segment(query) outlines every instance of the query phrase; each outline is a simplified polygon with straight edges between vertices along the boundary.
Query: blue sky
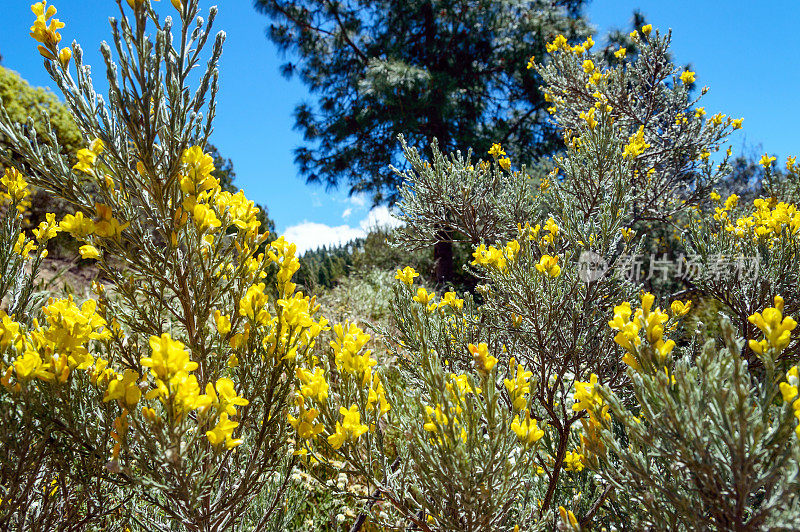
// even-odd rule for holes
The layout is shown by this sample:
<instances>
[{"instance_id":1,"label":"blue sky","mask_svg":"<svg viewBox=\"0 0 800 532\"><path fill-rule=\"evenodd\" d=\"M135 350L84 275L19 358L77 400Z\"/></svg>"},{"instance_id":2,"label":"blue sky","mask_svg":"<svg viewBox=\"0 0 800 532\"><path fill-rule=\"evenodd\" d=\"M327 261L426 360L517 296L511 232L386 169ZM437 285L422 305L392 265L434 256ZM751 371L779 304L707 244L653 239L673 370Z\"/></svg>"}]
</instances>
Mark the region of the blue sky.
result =
<instances>
[{"instance_id":1,"label":"blue sky","mask_svg":"<svg viewBox=\"0 0 800 532\"><path fill-rule=\"evenodd\" d=\"M282 60L264 34L268 20L253 9L250 0L224 0L215 25L228 33L221 63L221 88L212 142L234 162L238 184L250 198L267 206L279 232L298 242L301 248L359 236L371 225L384 222L390 217L385 209L370 210L365 198L348 198L345 192L326 192L324 188L306 185L296 172L292 152L303 140L293 128L293 108L308 95L301 83L281 77L277 71ZM745 118L743 131L731 140L737 152L745 145L777 154L780 160L799 151L796 143L800 112L795 94L800 83L800 72L795 63L800 52L795 25L800 16L800 2L793 0L758 2L751 0L694 0L594 0L587 9L588 17L597 28L600 41L611 28L627 28L633 10L639 8L657 29L673 29L673 49L677 62L693 64L698 84L712 88L703 103L710 114L717 112ZM52 86L28 32L33 18L29 0L0 0L3 25L0 40L1 65L16 71L35 86ZM105 88L99 42L111 38L107 18L117 10L112 0L55 0L58 15L67 25L62 32L65 44L77 39L84 49L87 63L95 66L94 82L98 88ZM161 11L171 13L170 3L164 0Z\"/></svg>"}]
</instances>

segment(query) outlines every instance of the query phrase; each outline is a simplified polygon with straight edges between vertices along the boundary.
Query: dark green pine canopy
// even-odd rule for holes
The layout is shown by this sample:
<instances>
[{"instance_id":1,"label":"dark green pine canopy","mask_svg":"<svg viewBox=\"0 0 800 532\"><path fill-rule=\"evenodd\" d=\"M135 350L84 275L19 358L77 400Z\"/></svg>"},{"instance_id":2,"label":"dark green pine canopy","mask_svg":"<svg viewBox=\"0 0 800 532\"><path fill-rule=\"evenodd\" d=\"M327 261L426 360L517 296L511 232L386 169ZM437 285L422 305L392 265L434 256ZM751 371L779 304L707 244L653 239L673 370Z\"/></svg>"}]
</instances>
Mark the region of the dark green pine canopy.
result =
<instances>
[{"instance_id":1,"label":"dark green pine canopy","mask_svg":"<svg viewBox=\"0 0 800 532\"><path fill-rule=\"evenodd\" d=\"M315 101L296 106L296 127L303 132L306 142L296 149L296 161L306 181L331 187L346 185L351 193L369 193L376 203L393 203L397 198L398 178L388 166L403 167L397 136L403 133L410 145L424 150L435 137L444 152L472 149L483 157L493 142L500 142L515 163L526 163L556 150L560 141L549 120L538 76L526 67L530 56L543 57L546 43L560 33L572 41L586 38L590 29L581 15L583 0L544 1L540 0L342 0L256 0L256 5L271 21L267 35L290 60L281 69L286 76L300 75Z\"/></svg>"}]
</instances>

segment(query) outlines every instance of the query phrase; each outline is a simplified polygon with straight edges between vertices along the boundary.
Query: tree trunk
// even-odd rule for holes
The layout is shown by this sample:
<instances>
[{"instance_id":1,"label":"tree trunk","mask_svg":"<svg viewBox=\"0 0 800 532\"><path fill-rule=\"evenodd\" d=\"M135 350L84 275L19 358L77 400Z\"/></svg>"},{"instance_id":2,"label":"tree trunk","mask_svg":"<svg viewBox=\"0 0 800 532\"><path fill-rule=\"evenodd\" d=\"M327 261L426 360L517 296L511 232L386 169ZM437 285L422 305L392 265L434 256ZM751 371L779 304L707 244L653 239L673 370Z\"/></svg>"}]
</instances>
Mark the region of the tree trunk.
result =
<instances>
[{"instance_id":1,"label":"tree trunk","mask_svg":"<svg viewBox=\"0 0 800 532\"><path fill-rule=\"evenodd\" d=\"M453 252L453 245L446 233L442 232L439 237L440 239L434 246L434 270L437 283L442 285L452 281L454 275Z\"/></svg>"}]
</instances>

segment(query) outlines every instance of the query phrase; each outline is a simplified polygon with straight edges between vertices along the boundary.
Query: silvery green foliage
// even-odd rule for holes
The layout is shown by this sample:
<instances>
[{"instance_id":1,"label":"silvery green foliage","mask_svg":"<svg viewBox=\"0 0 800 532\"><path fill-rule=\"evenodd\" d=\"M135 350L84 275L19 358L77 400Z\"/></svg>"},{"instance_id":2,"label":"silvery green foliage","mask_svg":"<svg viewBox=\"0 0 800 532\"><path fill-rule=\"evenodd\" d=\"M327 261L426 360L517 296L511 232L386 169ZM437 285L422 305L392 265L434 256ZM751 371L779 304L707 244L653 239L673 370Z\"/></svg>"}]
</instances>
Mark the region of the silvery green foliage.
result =
<instances>
[{"instance_id":1,"label":"silvery green foliage","mask_svg":"<svg viewBox=\"0 0 800 532\"><path fill-rule=\"evenodd\" d=\"M488 375L476 372L468 347L472 343L488 342L490 353L501 354L504 335L494 334L479 324L491 315L483 314L469 295L465 295L462 309L445 305L434 311L409 299L411 294L405 285L396 288L393 309L399 332L395 355L401 369L398 382L391 385L389 390L398 425L392 436L397 455L395 469L381 478L382 488L404 503L401 515L431 516L429 530L475 531L486 530L510 530L534 511L533 493L543 493L542 480L529 475L537 466L538 453L520 446L510 426L518 412L509 408L508 395L502 377L515 378L507 370L507 363L498 365L499 370ZM429 409L441 405L448 418L434 433L422 426L433 419ZM530 527L542 518L537 514Z\"/></svg>"},{"instance_id":2,"label":"silvery green foliage","mask_svg":"<svg viewBox=\"0 0 800 532\"><path fill-rule=\"evenodd\" d=\"M740 355L743 345L731 323L726 318L721 322L722 347L702 329L696 335L697 342L683 350L670 371L674 383L663 370L653 373L629 370L637 406L633 409L604 387L601 394L609 402L615 423L606 425L601 435L608 452L591 456L589 465L613 488L613 507L617 517L637 528L659 530L785 530L795 529L800 511L798 468L799 449L794 431L795 422L791 406L782 401L778 385L784 373L771 370L761 382L754 378Z\"/></svg>"},{"instance_id":3,"label":"silvery green foliage","mask_svg":"<svg viewBox=\"0 0 800 532\"><path fill-rule=\"evenodd\" d=\"M720 117L719 124L697 114L697 106L707 89L703 87L700 98L693 98L690 90L691 84L683 84L680 79L681 69L672 64L669 52L671 33L663 37L657 30L648 36L639 35L640 49L634 61L616 60L610 64L601 52L577 54L567 51L556 51L536 70L546 82L546 91L553 100L554 119L569 137L587 122L580 115L598 106L598 120L601 104L612 107L607 114L625 139L643 127L644 141L651 147L638 156L626 184L635 197L635 215L637 219L653 219L662 220L703 198L715 181L729 171L726 156L718 166L701 158L704 152L715 153L734 127L730 118ZM602 72L604 79L593 83L583 65L586 60L592 61L596 72ZM584 182L602 186L606 172L601 169L599 173L585 175Z\"/></svg>"},{"instance_id":4,"label":"silvery green foliage","mask_svg":"<svg viewBox=\"0 0 800 532\"><path fill-rule=\"evenodd\" d=\"M402 135L400 139L409 168L403 172L395 170L402 178L399 218L405 223L397 231L397 242L406 249L417 249L435 244L444 238L473 244L512 239L516 234L516 225L534 219L540 207L533 194L540 181L527 174L524 168L518 172L505 172L499 166L473 160L471 151L465 156L461 152L448 156L441 153L436 142L431 145L431 161L424 160L418 150L406 144Z\"/></svg>"},{"instance_id":5,"label":"silvery green foliage","mask_svg":"<svg viewBox=\"0 0 800 532\"><path fill-rule=\"evenodd\" d=\"M712 298L722 304L721 311L736 324L745 340L755 338L759 332L747 319L753 313L770 305L774 296L779 294L785 301L786 315L797 315L800 308L798 257L800 250L800 239L796 230L792 228L791 212L798 199L795 191L800 181L797 168L791 168L780 181L774 182L774 173L768 168L764 185L765 197L755 200L765 206L760 209L753 205L738 200L733 208L726 210L722 204L703 205L704 209L690 219L690 224L685 233L688 251L694 255L695 267L690 269L689 288L702 296ZM787 209L774 219L782 226L778 232L759 237L748 226L738 221L750 223L756 210L770 211L776 208L781 201ZM782 360L797 360L800 346L795 340L781 355ZM761 367L761 362L746 345L741 352L751 365L751 369Z\"/></svg>"},{"instance_id":6,"label":"silvery green foliage","mask_svg":"<svg viewBox=\"0 0 800 532\"><path fill-rule=\"evenodd\" d=\"M0 106L0 133L15 151L0 150L0 161L16 168L34 185L68 202L90 220L102 219L102 208L125 226L116 236L92 242L103 250L96 264L112 283L108 290L96 284L97 308L111 328L124 331L105 344L93 346L92 355L143 376L142 356L151 352L147 339L168 331L184 341L193 359L202 364L201 379L212 382L226 371L230 343L210 326L213 309L222 309L232 316L242 295L252 283L241 266L225 275L214 274L240 258L247 260L265 235L232 231L219 234L209 242L194 234L178 242L180 228L190 228L179 182L182 156L188 147L204 147L212 130L218 84L218 64L225 35L211 31L217 8L209 8L207 20L199 16L198 0L182 1L175 27L171 16L161 20L149 2L116 1L121 17L110 20L114 40L101 46L109 88L107 100L97 94L80 47L74 42L71 67L45 60L45 66L62 93L87 145L96 138L104 144L89 171L75 171L56 146L38 142L34 133L26 134ZM105 400L106 387L94 385L86 371L74 371L63 386L43 387L10 402L31 407L19 432L28 431L39 441L56 441L58 449L30 447L40 456L26 489L38 489L57 476L61 507L30 506L50 519L40 529L80 529L93 526L92 519L107 518L113 525L150 530L218 530L242 527L282 529L280 518L290 470L296 459L287 456L288 426L285 415L291 384L283 368L248 365L243 359L264 360L262 341L253 335L253 345L239 354L243 362L235 373L237 392L247 395L254 409L237 417L240 431L251 430L255 436L233 452L210 448L203 425L197 424L185 433L169 432L157 423L136 434L133 422L120 461L112 457L114 420L127 414L115 400ZM228 228L233 217L230 208L218 214ZM184 424L198 419L195 411L177 420ZM13 416L2 419L2 428L15 427ZM263 257L254 259L256 269L264 269ZM257 513L250 508L256 500L262 505ZM30 528L25 520L15 524L24 530ZM169 2L161 2L163 9L173 9Z\"/></svg>"},{"instance_id":7,"label":"silvery green foliage","mask_svg":"<svg viewBox=\"0 0 800 532\"><path fill-rule=\"evenodd\" d=\"M672 425L654 428L666 438L669 428L702 431L714 412L723 422L711 432L679 435L665 444L660 460L677 459L681 444L710 447L714 463L693 463L684 455L680 472L664 469L651 478L658 462L624 461L614 454L625 452L628 439L608 429L608 461L594 466L601 474L565 472L565 454L582 446L575 433L585 413L572 410L574 384L597 374L620 415L632 419L625 409L645 391L640 379L632 382L608 323L615 305L634 298L639 286L620 277L624 257L641 251L648 224L665 224L702 200L716 180L728 171L727 156L717 165L709 160L735 126L731 119L704 119L668 57L669 36L654 35L642 38L642 49L633 63L606 64L600 56L558 52L539 69L557 108L553 119L565 130L566 147L547 182L531 184L520 174L502 170L497 162L475 163L459 154L447 157L434 148L432 161L426 163L417 151L407 150L410 166L400 205L406 221L400 244L414 247L435 242L442 228L465 235L464 240L494 245L501 250L514 237L520 245L518 254L503 267L476 264L475 272L485 283L479 287L480 305L465 302L466 322L430 319L399 293L394 305L406 378L423 389L432 385L421 370L429 359L447 364L445 371L468 371L471 361L466 342L486 342L504 365L511 356L534 372L528 404L534 417L551 427L535 463L545 471L543 478L530 474L529 492L544 505L524 515L544 518L561 504L572 508L581 526L601 523L623 527L645 525L663 529L682 524L687 507L712 520L712 506L725 488L699 503L691 481L700 474L709 481L725 477L725 468L738 467L740 455L731 454L738 444L722 432L736 424L743 438L764 443L776 384L771 381L768 400L739 357L739 344L729 342L721 353L707 347L694 366L689 355L680 364L685 386L682 398L658 397L654 387L643 400L655 422L666 423L667 412L675 412ZM737 489L759 498L759 489L786 481L789 435L783 427L758 455L767 477L745 474L736 477ZM633 485L659 489L660 484L672 486L674 499L655 498L649 507L629 494ZM558 257L561 273L550 278L536 268L545 256ZM592 84L582 62L590 58L604 76ZM764 503L773 517L788 504L786 498L768 499ZM548 217L559 230L549 243L543 237ZM724 527L730 508L723 505L718 522L694 525ZM591 259L602 265L599 273L588 275L582 264ZM639 129L645 149L630 150ZM649 434L640 429L641 448L647 449ZM666 376L653 375L652 382L663 386ZM593 108L595 123L584 117ZM683 414L691 421L677 427ZM747 431L764 423L764 431ZM577 490L585 495L572 501Z\"/></svg>"},{"instance_id":8,"label":"silvery green foliage","mask_svg":"<svg viewBox=\"0 0 800 532\"><path fill-rule=\"evenodd\" d=\"M181 155L185 149L194 145L205 146L212 129L218 86L217 64L225 37L224 31L216 34L205 70L200 74L194 92L189 88L204 57L203 49L213 34L211 30L217 12L216 7L209 8L208 20L199 17L198 1L186 1L180 17L188 23L181 24L177 42L173 32L173 22L170 16L161 21L148 1L129 16L122 11L125 3L117 0L121 18L109 20L113 34L113 50L105 41L101 46L109 84L108 101L94 91L90 66L83 63L83 51L76 41L72 45L74 69L60 69L56 64L45 59L45 67L65 98L68 107L87 143L97 137L105 143L107 169L116 183L130 192L132 209L142 217L157 217L164 214L152 212L147 193L149 182L137 170L136 161L153 162L154 166L146 171L167 176L166 189L176 177ZM80 182L65 158L59 155L59 147L27 138L22 129L11 121L4 110L0 110L0 131L25 161L24 167L20 169L34 185L65 199L77 206L94 203L89 187ZM13 154L2 150L0 160L14 167ZM144 33L147 22L155 26L154 39ZM47 138L55 138L47 125Z\"/></svg>"},{"instance_id":9,"label":"silvery green foliage","mask_svg":"<svg viewBox=\"0 0 800 532\"><path fill-rule=\"evenodd\" d=\"M97 463L96 457L86 455L83 449L70 449L54 438L46 437L50 432L58 429L58 421L48 420L41 404L23 404L15 400L18 391L3 385L0 389L0 507L0 528L7 530L37 530L54 529L66 519L85 518L87 523L103 515L110 508L102 509L103 503L108 501L109 487L98 482L96 478L76 470L76 460ZM48 294L39 290L38 274L45 255L42 249L35 250L23 258L18 238L23 234L23 216L16 209L15 202L0 207L0 299L3 303L5 320L13 319L25 326L31 326ZM0 377L8 378L7 369L10 361L0 353ZM4 328L4 342L11 342L14 336ZM49 397L39 397L42 403L48 402ZM87 489L89 485L94 485L94 493Z\"/></svg>"}]
</instances>

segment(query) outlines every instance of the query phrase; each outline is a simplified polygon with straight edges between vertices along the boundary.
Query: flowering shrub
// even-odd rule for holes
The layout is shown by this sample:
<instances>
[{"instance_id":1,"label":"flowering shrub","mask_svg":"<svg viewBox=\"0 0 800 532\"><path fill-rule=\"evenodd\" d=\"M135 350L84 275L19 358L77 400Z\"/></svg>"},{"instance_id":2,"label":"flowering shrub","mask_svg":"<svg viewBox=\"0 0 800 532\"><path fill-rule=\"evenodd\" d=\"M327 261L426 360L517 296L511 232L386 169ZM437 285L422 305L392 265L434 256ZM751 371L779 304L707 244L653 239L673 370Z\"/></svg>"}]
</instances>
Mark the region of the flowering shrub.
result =
<instances>
[{"instance_id":1,"label":"flowering shrub","mask_svg":"<svg viewBox=\"0 0 800 532\"><path fill-rule=\"evenodd\" d=\"M435 240L441 226L476 243L473 267L483 282L452 316L446 300L421 289L406 294L413 278L401 271L395 305L401 367L409 389L418 390L427 409L416 414L417 426L399 419L405 438L451 422L451 407L439 399L450 378L463 378L484 390L497 390L509 414L525 409L508 428L520 435L520 444L527 444L525 425L530 419L536 445L522 454L504 450L503 458L459 463L462 478L481 478L477 473L513 457L512 463L527 462L523 470L508 469L504 504L494 505L492 528L575 529L596 526L674 530L789 527L798 514L796 491L797 443L794 434L797 378L793 320L783 314L796 311L795 170L791 159L786 182L767 184L768 197L756 200L752 214L734 215L736 197L721 203L713 184L729 171L730 150L713 160L730 132L741 127L742 120L707 114L690 92L696 74L675 68L668 59L669 38L646 26L630 34L640 51L630 62L623 48L613 53L592 53L593 40L574 45L559 36L548 46L549 58L540 65L528 63L545 79L552 117L563 128L566 150L547 177L535 179L497 144L490 149L488 163L458 154L445 156L434 147L430 163L414 150L405 152L410 163L401 208L406 223L399 240L408 247ZM657 307L655 294L643 292L638 280L619 275L624 258L645 249L651 227L676 227L679 245L700 258L686 280L689 290L660 296L671 304L669 313ZM477 530L471 517L479 506L470 496L481 489L456 483L443 465L456 459L439 457L424 471L428 500L416 500L413 511L428 514L431 528ZM714 273L715 262L724 257L752 257L763 264L753 282L738 272ZM722 310L709 326L686 321L696 304L713 302ZM480 430L501 450L503 425ZM441 513L433 504L448 498L460 501L459 509ZM472 458L484 443L465 439L463 456ZM419 468L402 473L398 483L418 483ZM414 464L419 441L414 439L402 461ZM673 224L686 219L686 229ZM406 407L399 417L415 412Z\"/></svg>"},{"instance_id":2,"label":"flowering shrub","mask_svg":"<svg viewBox=\"0 0 800 532\"><path fill-rule=\"evenodd\" d=\"M299 266L295 246L280 238L270 243L258 220L258 210L243 194L222 191L206 147L215 110L218 62L224 34L217 34L196 91L186 83L208 42L216 10L201 18L196 0L172 0L179 23L159 18L148 0L128 0L112 23L113 46L102 45L109 81L108 103L94 91L79 45L60 49L62 24L45 1L33 5L33 37L86 142L69 165L56 144L39 143L0 110L0 131L15 151L2 151L3 221L0 227L0 287L4 308L0 320L0 526L15 529L287 529L291 516L293 480L314 477L335 491L347 491L356 530L365 524L426 530L578 530L585 528L682 530L791 528L799 515L797 479L800 399L794 314L797 309L797 172L792 159L784 181L773 183L766 156L768 197L756 199L752 209L713 191L714 183L728 171L727 155L711 160L741 120L707 115L689 93L696 74L675 68L668 59L669 39L646 26L630 36L641 46L634 61L621 49L609 54L592 53L593 39L574 45L556 36L544 63L528 62L545 81L553 119L564 130L565 152L536 180L496 143L483 161L434 151L430 162L410 148L401 208L406 222L399 241L411 249L450 233L474 244L472 272L481 281L473 295L422 286L412 267L397 270L391 304L393 326L376 340L357 322L329 324L318 304L291 281ZM683 296L646 292L638 282L614 274L624 256L645 246L647 224L664 228L679 217L689 221L679 240L707 266L723 255L755 256L764 267L754 281L729 273L691 272ZM50 241L60 231L77 240L82 258L95 262L105 281L93 283L91 298L52 297L36 291L36 276ZM22 229L29 183L71 204L75 211L59 220L52 214L29 234ZM694 308L711 300L721 309L712 323L687 326Z\"/></svg>"},{"instance_id":3,"label":"flowering shrub","mask_svg":"<svg viewBox=\"0 0 800 532\"><path fill-rule=\"evenodd\" d=\"M108 45L101 47L109 72L109 103L95 93L79 45L58 49L64 24L53 18L57 10L43 1L32 6L35 19L31 34L55 83L62 91L87 143L70 166L54 146L37 143L3 115L0 130L22 157L1 154L8 167L2 180L13 207L5 210L3 292L10 303L2 318L3 477L0 481L0 523L19 528L82 527L107 522L152 529L178 523L191 531L229 528L243 521L258 528L275 523L293 460L286 455L291 427L285 421L295 387L293 376L327 325L313 300L298 291L290 279L299 267L294 246L281 239L266 244L253 203L242 194L221 191L211 157L203 152L214 117L218 61L224 34L216 35L208 65L193 93L186 84L188 73L199 64L216 12L212 7L207 21L198 16L197 1L175 2L178 38L175 42L171 17L160 21L148 2L130 1L112 21L116 57ZM95 262L108 284L94 283L92 300L51 299L44 305L32 292L32 279L46 251L45 244L59 231L79 240L81 257ZM57 221L51 214L30 237L20 231L19 213L26 196L27 182L69 202L76 211ZM256 499L264 508L251 510Z\"/></svg>"}]
</instances>

